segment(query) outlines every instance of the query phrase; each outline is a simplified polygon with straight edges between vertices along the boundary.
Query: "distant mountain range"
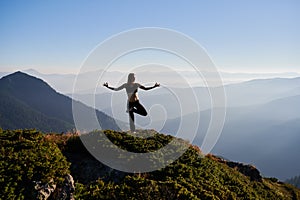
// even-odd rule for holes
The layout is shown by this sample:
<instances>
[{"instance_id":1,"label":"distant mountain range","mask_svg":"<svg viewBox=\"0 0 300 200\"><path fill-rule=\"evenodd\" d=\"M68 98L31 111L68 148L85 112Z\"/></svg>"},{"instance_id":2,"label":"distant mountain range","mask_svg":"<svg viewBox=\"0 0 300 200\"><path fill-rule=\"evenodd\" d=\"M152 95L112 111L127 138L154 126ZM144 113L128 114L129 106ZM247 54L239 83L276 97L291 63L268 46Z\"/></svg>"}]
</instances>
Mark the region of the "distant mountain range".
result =
<instances>
[{"instance_id":1,"label":"distant mountain range","mask_svg":"<svg viewBox=\"0 0 300 200\"><path fill-rule=\"evenodd\" d=\"M58 93L42 80L24 73L22 72L16 72L0 79L0 127L3 129L13 129L36 128L42 131L52 131L56 132L69 131L75 128L73 119L72 108L72 99L62 94ZM115 120L102 112L97 110L96 113L99 123L103 129L107 129L120 130L115 121ZM95 111L91 108L78 101L74 101L75 104L81 107L82 113ZM91 123L87 125L93 126Z\"/></svg>"},{"instance_id":2,"label":"distant mountain range","mask_svg":"<svg viewBox=\"0 0 300 200\"><path fill-rule=\"evenodd\" d=\"M274 176L284 180L299 174L300 164L299 156L300 148L300 95L277 99L269 102L257 105L234 107L228 107L226 113L226 120L220 137L212 152L215 154L223 156L231 160L247 163L252 163L258 167L264 175L270 177ZM202 143L211 119L211 109L198 113L193 113L172 119L167 119L163 127L160 131L166 133L176 133L182 120L194 122L197 116L200 115L199 128L193 143L200 146ZM190 132L194 131L192 128L186 127L185 131Z\"/></svg>"},{"instance_id":3,"label":"distant mountain range","mask_svg":"<svg viewBox=\"0 0 300 200\"><path fill-rule=\"evenodd\" d=\"M300 188L300 176L296 176L291 178L287 180L286 179L286 183L289 183L299 188Z\"/></svg>"},{"instance_id":4,"label":"distant mountain range","mask_svg":"<svg viewBox=\"0 0 300 200\"><path fill-rule=\"evenodd\" d=\"M278 177L282 180L296 175L299 173L300 165L300 160L295 158L299 157L300 148L299 144L300 140L300 95L297 96L287 97L269 102L261 105L235 108L228 108L225 125L220 138L213 151L214 153L222 155L230 159L243 162L254 163L257 167L261 169L262 173L267 176L274 176Z\"/></svg>"},{"instance_id":5,"label":"distant mountain range","mask_svg":"<svg viewBox=\"0 0 300 200\"><path fill-rule=\"evenodd\" d=\"M293 96L300 95L300 77L295 78L286 78L264 79L260 79L239 83L226 85L224 88L226 96L226 107L235 107L255 105L263 104L278 99ZM144 92L143 90L139 94L144 104L148 106L155 104L161 104L168 112L168 118L174 118L195 112L195 109L182 110L182 114L174 111L178 111L178 104L169 102L175 102L177 97L189 97L180 99L182 101L176 103L188 104L191 98L197 98L199 105L199 111L203 111L211 108L211 98L209 89L205 87L182 88L170 87L166 87ZM98 109L102 110L111 115L112 115L111 102L114 104L113 109L116 110L124 110L124 97L126 100L126 95L124 91L118 92L113 92L109 91L105 88L101 88L106 92L100 93L79 94L77 93L69 95L74 98L83 102L90 106L94 106ZM190 95L192 89L194 92L195 96ZM93 104L95 99L95 105Z\"/></svg>"},{"instance_id":6,"label":"distant mountain range","mask_svg":"<svg viewBox=\"0 0 300 200\"><path fill-rule=\"evenodd\" d=\"M187 78L189 82L192 87L205 85L202 79L193 71L165 71L157 69L152 70L154 71L136 71L138 81L144 83L151 81L157 82L161 82L162 84L174 87L182 87L182 81L184 80L179 81L180 76ZM23 71L23 72L41 79L45 81L53 88L57 91L64 94L71 94L73 91L74 82L77 77L77 74L61 74L57 73L51 74L42 73L34 69L28 69ZM220 75L224 84L229 85L227 84L239 83L255 79L273 79L277 77L290 78L295 77L299 77L300 74L295 72L275 73L238 73L226 72L220 71ZM99 76L103 74L102 81L105 82L107 81L113 85L118 83L121 80L119 79L126 80L127 72L113 71L106 71L104 74L102 69L96 71L82 72L80 78L85 81L81 81L88 83L89 80L98 80ZM95 92L94 88L90 88L89 84L83 84L81 89L80 94L89 94ZM205 74L201 74L206 78L210 78L215 74L207 72L202 72ZM106 92L105 88L98 87L96 92L101 93ZM12 72L0 72L0 78L11 73ZM155 77L156 80L149 80L149 77Z\"/></svg>"}]
</instances>

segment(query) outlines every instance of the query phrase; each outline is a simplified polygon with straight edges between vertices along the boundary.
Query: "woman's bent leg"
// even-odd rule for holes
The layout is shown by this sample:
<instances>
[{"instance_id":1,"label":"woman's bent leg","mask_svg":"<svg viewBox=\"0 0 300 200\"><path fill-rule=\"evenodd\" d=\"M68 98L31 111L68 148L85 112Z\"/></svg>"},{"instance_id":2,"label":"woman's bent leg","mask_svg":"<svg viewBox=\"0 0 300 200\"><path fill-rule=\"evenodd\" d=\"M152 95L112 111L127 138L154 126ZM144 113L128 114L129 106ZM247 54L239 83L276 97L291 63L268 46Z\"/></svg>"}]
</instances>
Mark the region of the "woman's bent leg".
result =
<instances>
[{"instance_id":1,"label":"woman's bent leg","mask_svg":"<svg viewBox=\"0 0 300 200\"><path fill-rule=\"evenodd\" d=\"M145 116L147 115L147 111L146 110L143 106L143 105L138 102L140 101L136 101L135 103L134 101L134 105L135 109L132 111L140 115Z\"/></svg>"}]
</instances>

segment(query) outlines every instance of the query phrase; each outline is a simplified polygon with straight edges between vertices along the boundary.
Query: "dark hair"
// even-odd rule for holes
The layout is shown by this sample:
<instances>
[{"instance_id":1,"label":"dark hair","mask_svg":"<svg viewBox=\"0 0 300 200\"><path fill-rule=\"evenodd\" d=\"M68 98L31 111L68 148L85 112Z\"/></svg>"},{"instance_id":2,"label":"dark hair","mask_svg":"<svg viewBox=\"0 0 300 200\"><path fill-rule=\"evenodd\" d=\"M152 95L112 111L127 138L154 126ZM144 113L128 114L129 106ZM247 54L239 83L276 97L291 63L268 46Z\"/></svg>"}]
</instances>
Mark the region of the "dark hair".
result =
<instances>
[{"instance_id":1,"label":"dark hair","mask_svg":"<svg viewBox=\"0 0 300 200\"><path fill-rule=\"evenodd\" d=\"M127 84L128 83L130 83L134 81L134 75L136 74L132 73L129 73L128 78Z\"/></svg>"}]
</instances>

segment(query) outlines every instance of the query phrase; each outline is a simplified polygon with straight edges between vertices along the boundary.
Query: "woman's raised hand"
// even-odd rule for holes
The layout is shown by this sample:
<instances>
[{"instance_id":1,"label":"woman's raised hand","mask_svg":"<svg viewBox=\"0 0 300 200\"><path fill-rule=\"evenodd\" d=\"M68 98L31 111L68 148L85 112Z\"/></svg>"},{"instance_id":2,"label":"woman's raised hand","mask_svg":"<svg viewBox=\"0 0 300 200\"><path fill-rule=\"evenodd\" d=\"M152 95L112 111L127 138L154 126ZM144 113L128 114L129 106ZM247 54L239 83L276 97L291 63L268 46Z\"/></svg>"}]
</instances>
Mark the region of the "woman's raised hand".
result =
<instances>
[{"instance_id":1,"label":"woman's raised hand","mask_svg":"<svg viewBox=\"0 0 300 200\"><path fill-rule=\"evenodd\" d=\"M108 83L106 81L103 85L103 86L108 87Z\"/></svg>"},{"instance_id":2,"label":"woman's raised hand","mask_svg":"<svg viewBox=\"0 0 300 200\"><path fill-rule=\"evenodd\" d=\"M159 83L155 83L154 87L159 87L161 85Z\"/></svg>"}]
</instances>

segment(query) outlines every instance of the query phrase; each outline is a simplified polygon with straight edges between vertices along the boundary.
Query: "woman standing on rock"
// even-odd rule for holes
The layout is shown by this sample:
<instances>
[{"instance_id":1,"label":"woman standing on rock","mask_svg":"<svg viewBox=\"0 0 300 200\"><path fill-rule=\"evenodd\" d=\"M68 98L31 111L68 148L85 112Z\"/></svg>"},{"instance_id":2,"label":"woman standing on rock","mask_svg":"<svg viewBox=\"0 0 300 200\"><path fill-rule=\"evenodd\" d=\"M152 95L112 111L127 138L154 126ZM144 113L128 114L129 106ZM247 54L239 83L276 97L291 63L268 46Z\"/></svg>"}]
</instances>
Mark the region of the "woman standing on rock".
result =
<instances>
[{"instance_id":1,"label":"woman standing on rock","mask_svg":"<svg viewBox=\"0 0 300 200\"><path fill-rule=\"evenodd\" d=\"M130 128L131 132L135 132L134 115L134 113L136 113L140 115L145 116L147 115L147 111L145 109L142 104L140 104L137 92L138 92L138 88L140 88L144 90L149 90L160 86L161 85L157 83L156 82L154 86L150 87L146 87L138 83L135 83L135 75L134 73L130 73L128 76L128 81L119 87L115 88L108 86L108 84L107 82L102 85L114 91L118 91L124 89L125 87L128 96L127 111L125 111L129 113L129 120Z\"/></svg>"}]
</instances>

